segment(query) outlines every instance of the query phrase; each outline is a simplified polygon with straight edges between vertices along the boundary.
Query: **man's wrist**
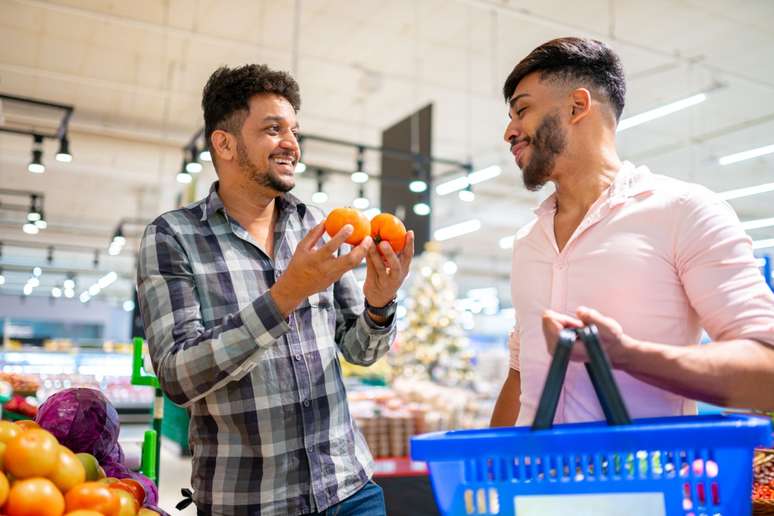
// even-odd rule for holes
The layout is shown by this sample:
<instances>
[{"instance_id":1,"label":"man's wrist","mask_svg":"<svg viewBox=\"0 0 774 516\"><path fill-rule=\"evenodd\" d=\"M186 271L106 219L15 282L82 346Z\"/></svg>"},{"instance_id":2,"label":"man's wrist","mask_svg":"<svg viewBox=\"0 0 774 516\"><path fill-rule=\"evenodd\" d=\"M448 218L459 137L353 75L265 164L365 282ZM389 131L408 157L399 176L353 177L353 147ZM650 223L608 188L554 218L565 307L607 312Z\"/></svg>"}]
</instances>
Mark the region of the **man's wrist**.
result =
<instances>
[{"instance_id":1,"label":"man's wrist","mask_svg":"<svg viewBox=\"0 0 774 516\"><path fill-rule=\"evenodd\" d=\"M281 314L287 318L301 302L305 296L301 296L288 286L281 276L270 289L271 296Z\"/></svg>"}]
</instances>

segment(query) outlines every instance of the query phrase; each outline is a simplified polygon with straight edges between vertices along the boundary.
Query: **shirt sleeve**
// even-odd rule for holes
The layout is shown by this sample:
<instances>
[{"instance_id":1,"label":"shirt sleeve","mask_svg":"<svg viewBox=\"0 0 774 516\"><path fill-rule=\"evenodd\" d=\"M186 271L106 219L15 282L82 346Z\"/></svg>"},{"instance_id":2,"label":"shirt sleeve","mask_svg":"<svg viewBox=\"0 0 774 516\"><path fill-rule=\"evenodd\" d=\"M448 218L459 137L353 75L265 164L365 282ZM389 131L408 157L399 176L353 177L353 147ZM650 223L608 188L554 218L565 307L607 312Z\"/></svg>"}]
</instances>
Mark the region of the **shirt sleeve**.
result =
<instances>
[{"instance_id":1,"label":"shirt sleeve","mask_svg":"<svg viewBox=\"0 0 774 516\"><path fill-rule=\"evenodd\" d=\"M751 339L774 346L774 295L762 276L753 252L751 239L745 232L732 208L710 191L703 189L694 194L683 198L675 236L676 266L687 295L704 328L713 340Z\"/></svg>"},{"instance_id":2,"label":"shirt sleeve","mask_svg":"<svg viewBox=\"0 0 774 516\"><path fill-rule=\"evenodd\" d=\"M334 299L336 307L336 343L341 353L347 361L354 364L367 366L373 364L388 351L396 335L396 319L394 315L386 326L381 326L372 321L365 311L363 295L352 271L348 271L334 285Z\"/></svg>"},{"instance_id":3,"label":"shirt sleeve","mask_svg":"<svg viewBox=\"0 0 774 516\"><path fill-rule=\"evenodd\" d=\"M137 285L139 302L152 362L163 391L175 403L187 406L232 381L240 379L256 366L261 350L272 346L289 328L268 291L237 312L226 316L215 326L208 328L204 327L191 264L185 251L168 226L163 221L147 226L139 251Z\"/></svg>"},{"instance_id":4,"label":"shirt sleeve","mask_svg":"<svg viewBox=\"0 0 774 516\"><path fill-rule=\"evenodd\" d=\"M518 324L513 327L508 336L509 360L510 368L516 371L520 371L520 362L519 358L520 348L520 342L519 329Z\"/></svg>"}]
</instances>

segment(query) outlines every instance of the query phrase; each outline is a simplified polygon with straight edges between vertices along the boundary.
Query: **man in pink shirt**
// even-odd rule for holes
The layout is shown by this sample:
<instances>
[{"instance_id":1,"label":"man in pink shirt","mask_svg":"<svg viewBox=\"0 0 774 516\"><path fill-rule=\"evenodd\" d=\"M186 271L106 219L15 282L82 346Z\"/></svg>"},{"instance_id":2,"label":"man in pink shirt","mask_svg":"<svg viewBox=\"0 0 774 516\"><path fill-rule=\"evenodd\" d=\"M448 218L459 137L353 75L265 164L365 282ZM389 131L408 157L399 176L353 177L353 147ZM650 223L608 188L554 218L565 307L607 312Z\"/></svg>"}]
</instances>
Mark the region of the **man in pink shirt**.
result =
<instances>
[{"instance_id":1,"label":"man in pink shirt","mask_svg":"<svg viewBox=\"0 0 774 516\"><path fill-rule=\"evenodd\" d=\"M528 189L537 190L550 180L557 190L536 209L537 219L516 233L512 265L512 299L518 323L510 339L511 367L492 416L492 426L523 425L532 423L559 330L595 323L632 417L695 414L695 399L728 406L774 410L774 297L757 268L750 242L731 207L704 187L653 174L649 170L620 160L615 145L616 127L624 106L625 81L619 57L605 44L590 39L562 38L542 44L518 64L505 82L504 93L511 119L504 133ZM576 345L556 414L556 422L599 420L605 418L583 365L584 351ZM699 346L702 327L714 342Z\"/></svg>"}]
</instances>

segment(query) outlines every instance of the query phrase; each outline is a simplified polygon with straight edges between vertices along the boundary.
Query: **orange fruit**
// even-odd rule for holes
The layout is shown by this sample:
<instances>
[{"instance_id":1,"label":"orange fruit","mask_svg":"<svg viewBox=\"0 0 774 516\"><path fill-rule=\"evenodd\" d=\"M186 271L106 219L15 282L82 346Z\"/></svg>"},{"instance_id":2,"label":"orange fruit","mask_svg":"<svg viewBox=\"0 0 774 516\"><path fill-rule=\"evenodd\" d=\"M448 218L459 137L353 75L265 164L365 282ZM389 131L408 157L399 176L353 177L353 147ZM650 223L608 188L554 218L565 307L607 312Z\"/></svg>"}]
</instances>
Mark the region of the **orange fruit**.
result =
<instances>
[{"instance_id":1,"label":"orange fruit","mask_svg":"<svg viewBox=\"0 0 774 516\"><path fill-rule=\"evenodd\" d=\"M65 502L62 494L50 480L43 478L31 478L29 479L16 481L10 489L4 511L8 516L61 516L65 507Z\"/></svg>"},{"instance_id":2,"label":"orange fruit","mask_svg":"<svg viewBox=\"0 0 774 516\"><path fill-rule=\"evenodd\" d=\"M6 443L6 448L3 458L4 468L16 478L46 477L53 472L58 460L60 445L54 436L47 431L40 429L31 429L23 432L13 439Z\"/></svg>"},{"instance_id":3,"label":"orange fruit","mask_svg":"<svg viewBox=\"0 0 774 516\"><path fill-rule=\"evenodd\" d=\"M107 484L96 482L86 482L72 488L66 493L65 498L66 509L69 512L81 509L93 510L101 513L106 516L117 516L120 511L120 499Z\"/></svg>"},{"instance_id":4,"label":"orange fruit","mask_svg":"<svg viewBox=\"0 0 774 516\"><path fill-rule=\"evenodd\" d=\"M363 239L371 233L370 221L358 210L351 208L336 208L330 212L325 222L325 229L329 236L333 237L347 224L352 225L354 230L345 243L355 246L360 244Z\"/></svg>"},{"instance_id":5,"label":"orange fruit","mask_svg":"<svg viewBox=\"0 0 774 516\"><path fill-rule=\"evenodd\" d=\"M386 213L382 213L375 216L371 221L371 235L376 245L383 241L387 241L396 253L401 252L405 245L407 231L402 221L392 214Z\"/></svg>"}]
</instances>

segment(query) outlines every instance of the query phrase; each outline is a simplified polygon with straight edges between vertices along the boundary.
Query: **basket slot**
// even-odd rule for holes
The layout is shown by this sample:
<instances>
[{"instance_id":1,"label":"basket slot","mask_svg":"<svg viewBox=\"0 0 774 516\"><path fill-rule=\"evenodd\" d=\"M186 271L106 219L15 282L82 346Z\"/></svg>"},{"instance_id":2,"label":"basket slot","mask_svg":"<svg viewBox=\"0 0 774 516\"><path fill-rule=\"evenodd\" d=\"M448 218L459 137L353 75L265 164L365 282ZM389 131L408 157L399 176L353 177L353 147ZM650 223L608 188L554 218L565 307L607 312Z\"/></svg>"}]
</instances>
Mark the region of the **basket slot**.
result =
<instances>
[{"instance_id":1,"label":"basket slot","mask_svg":"<svg viewBox=\"0 0 774 516\"><path fill-rule=\"evenodd\" d=\"M489 499L489 508L490 514L496 515L500 513L500 508L499 493L497 489L492 487L488 489Z\"/></svg>"},{"instance_id":2,"label":"basket slot","mask_svg":"<svg viewBox=\"0 0 774 516\"><path fill-rule=\"evenodd\" d=\"M495 458L488 458L485 463L486 481L491 482L495 482L498 480L496 472L495 463Z\"/></svg>"},{"instance_id":3,"label":"basket slot","mask_svg":"<svg viewBox=\"0 0 774 516\"><path fill-rule=\"evenodd\" d=\"M464 502L465 506L466 514L474 514L475 509L474 504L474 493L472 489L465 489L464 494Z\"/></svg>"},{"instance_id":4,"label":"basket slot","mask_svg":"<svg viewBox=\"0 0 774 516\"><path fill-rule=\"evenodd\" d=\"M598 453L593 455L594 465L594 469L593 473L594 473L593 477L599 480L602 480L606 479L606 474L603 470L602 464L604 460L602 455Z\"/></svg>"},{"instance_id":5,"label":"basket slot","mask_svg":"<svg viewBox=\"0 0 774 516\"><path fill-rule=\"evenodd\" d=\"M477 514L488 514L487 509L487 502L486 489L482 488L478 488L476 492L477 510Z\"/></svg>"}]
</instances>

